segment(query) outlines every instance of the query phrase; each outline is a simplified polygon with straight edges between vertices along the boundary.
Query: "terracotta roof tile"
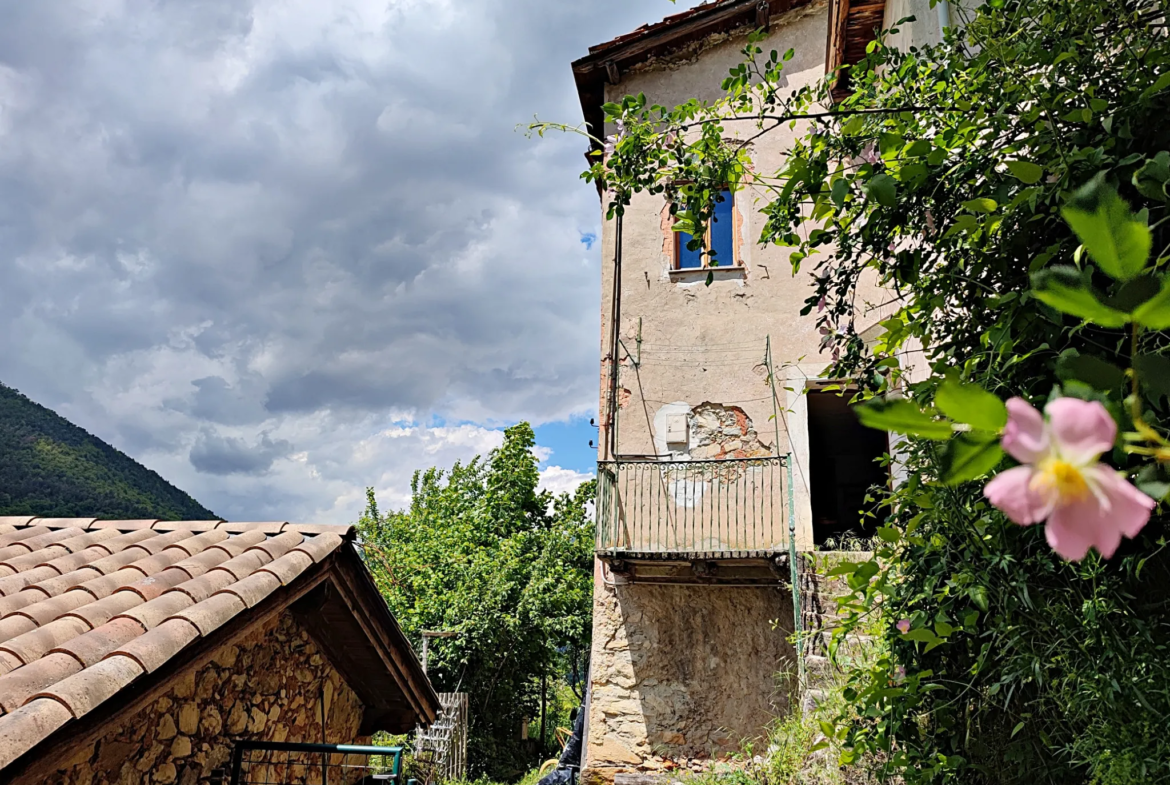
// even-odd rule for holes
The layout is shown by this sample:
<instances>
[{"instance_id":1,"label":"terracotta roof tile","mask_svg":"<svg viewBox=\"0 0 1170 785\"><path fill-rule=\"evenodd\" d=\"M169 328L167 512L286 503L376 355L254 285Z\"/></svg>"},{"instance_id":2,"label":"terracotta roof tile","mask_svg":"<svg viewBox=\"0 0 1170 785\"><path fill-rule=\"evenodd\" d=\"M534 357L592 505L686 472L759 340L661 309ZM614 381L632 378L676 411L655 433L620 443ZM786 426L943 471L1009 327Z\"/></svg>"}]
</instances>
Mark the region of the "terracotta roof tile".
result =
<instances>
[{"instance_id":1,"label":"terracotta roof tile","mask_svg":"<svg viewBox=\"0 0 1170 785\"><path fill-rule=\"evenodd\" d=\"M0 706L6 713L13 712L26 702L34 694L81 671L83 667L77 660L66 654L52 653L27 666L19 668L0 678Z\"/></svg>"},{"instance_id":2,"label":"terracotta roof tile","mask_svg":"<svg viewBox=\"0 0 1170 785\"><path fill-rule=\"evenodd\" d=\"M175 542L174 547L184 550L188 556L193 556L203 551L209 547L224 540L228 539L229 535L225 532L217 530L212 530Z\"/></svg>"},{"instance_id":3,"label":"terracotta roof tile","mask_svg":"<svg viewBox=\"0 0 1170 785\"><path fill-rule=\"evenodd\" d=\"M170 658L199 636L199 630L192 624L184 619L175 618L164 622L154 629L141 636L135 638L117 650L115 654L133 659L147 672L153 672Z\"/></svg>"},{"instance_id":4,"label":"terracotta roof tile","mask_svg":"<svg viewBox=\"0 0 1170 785\"><path fill-rule=\"evenodd\" d=\"M62 652L74 657L82 667L87 667L96 663L118 647L146 632L140 623L131 618L117 617L109 622L66 642L51 651Z\"/></svg>"},{"instance_id":5,"label":"terracotta roof tile","mask_svg":"<svg viewBox=\"0 0 1170 785\"><path fill-rule=\"evenodd\" d=\"M307 536L329 533L337 534L344 538L352 535L356 527L351 524L340 525L334 524L303 524L289 523L284 526L283 532L295 531Z\"/></svg>"},{"instance_id":6,"label":"terracotta roof tile","mask_svg":"<svg viewBox=\"0 0 1170 785\"><path fill-rule=\"evenodd\" d=\"M171 567L161 572L142 579L128 586L126 590L136 593L146 601L152 600L180 584L190 580L189 575L182 570Z\"/></svg>"},{"instance_id":7,"label":"terracotta roof tile","mask_svg":"<svg viewBox=\"0 0 1170 785\"><path fill-rule=\"evenodd\" d=\"M303 542L304 536L301 532L292 531L284 533L253 546L248 550L260 550L267 554L270 560L278 558Z\"/></svg>"},{"instance_id":8,"label":"terracotta roof tile","mask_svg":"<svg viewBox=\"0 0 1170 785\"><path fill-rule=\"evenodd\" d=\"M39 625L44 625L75 609L92 602L94 598L89 593L81 590L73 590L54 597L42 600L29 605L15 612L29 618Z\"/></svg>"},{"instance_id":9,"label":"terracotta roof tile","mask_svg":"<svg viewBox=\"0 0 1170 785\"><path fill-rule=\"evenodd\" d=\"M61 643L78 636L89 630L89 626L83 621L74 617L65 617L51 622L1 643L0 649L13 655L26 664L38 659L47 652Z\"/></svg>"},{"instance_id":10,"label":"terracotta roof tile","mask_svg":"<svg viewBox=\"0 0 1170 785\"><path fill-rule=\"evenodd\" d=\"M205 636L224 624L245 608L243 601L231 594L218 593L175 614L173 618L183 619L191 623L199 630L201 635Z\"/></svg>"},{"instance_id":11,"label":"terracotta roof tile","mask_svg":"<svg viewBox=\"0 0 1170 785\"><path fill-rule=\"evenodd\" d=\"M249 550L213 568L228 572L234 576L235 580L241 580L254 572L261 567L271 562L272 558L265 552L258 550Z\"/></svg>"},{"instance_id":12,"label":"terracotta roof tile","mask_svg":"<svg viewBox=\"0 0 1170 785\"><path fill-rule=\"evenodd\" d=\"M260 571L270 573L280 580L283 585L288 585L307 568L313 564L312 558L307 554L298 550L294 550L277 559L271 563L262 567Z\"/></svg>"},{"instance_id":13,"label":"terracotta roof tile","mask_svg":"<svg viewBox=\"0 0 1170 785\"><path fill-rule=\"evenodd\" d=\"M169 592L162 596L137 606L121 614L117 618L129 618L138 622L147 630L152 629L176 614L193 606L194 602L189 596L181 592Z\"/></svg>"},{"instance_id":14,"label":"terracotta roof tile","mask_svg":"<svg viewBox=\"0 0 1170 785\"><path fill-rule=\"evenodd\" d=\"M55 577L49 578L27 587L14 596L39 594L42 598L55 596L65 591L79 586L84 583L99 577L101 573L90 565L82 567Z\"/></svg>"},{"instance_id":15,"label":"terracotta roof tile","mask_svg":"<svg viewBox=\"0 0 1170 785\"><path fill-rule=\"evenodd\" d=\"M15 669L24 665L19 659L6 652L0 652L0 676L1 676ZM0 707L0 714L3 714L3 709Z\"/></svg>"},{"instance_id":16,"label":"terracotta roof tile","mask_svg":"<svg viewBox=\"0 0 1170 785\"><path fill-rule=\"evenodd\" d=\"M156 532L156 536L144 540L134 546L144 552L153 555L177 544L191 539L196 536L194 532L184 529L180 529L161 533Z\"/></svg>"},{"instance_id":17,"label":"terracotta roof tile","mask_svg":"<svg viewBox=\"0 0 1170 785\"><path fill-rule=\"evenodd\" d=\"M0 718L0 770L29 750L44 738L62 726L71 719L71 715L67 709L56 701L38 700L21 708L12 714Z\"/></svg>"},{"instance_id":18,"label":"terracotta roof tile","mask_svg":"<svg viewBox=\"0 0 1170 785\"><path fill-rule=\"evenodd\" d=\"M58 700L68 708L75 718L80 718L133 681L144 672L142 666L129 657L114 655L61 681L33 696L33 700L43 697Z\"/></svg>"},{"instance_id":19,"label":"terracotta roof tile","mask_svg":"<svg viewBox=\"0 0 1170 785\"><path fill-rule=\"evenodd\" d=\"M127 591L119 591L78 609L68 614L83 620L92 627L96 628L108 622L115 616L135 606L143 603L143 599L137 594Z\"/></svg>"},{"instance_id":20,"label":"terracotta roof tile","mask_svg":"<svg viewBox=\"0 0 1170 785\"><path fill-rule=\"evenodd\" d=\"M67 528L74 528L84 530L97 520L94 518L39 518L34 519L36 524L56 529Z\"/></svg>"},{"instance_id":21,"label":"terracotta roof tile","mask_svg":"<svg viewBox=\"0 0 1170 785\"><path fill-rule=\"evenodd\" d=\"M48 532L50 530L45 527L34 525L30 525L7 534L0 535L0 547L4 547L16 542L21 542Z\"/></svg>"},{"instance_id":22,"label":"terracotta roof tile","mask_svg":"<svg viewBox=\"0 0 1170 785\"><path fill-rule=\"evenodd\" d=\"M201 636L208 636L238 615L259 604L339 548L353 534L353 527L269 522L232 524L219 521L174 522L73 519L0 518L0 769L71 719L84 715L146 672L153 672Z\"/></svg>"},{"instance_id":23,"label":"terracotta roof tile","mask_svg":"<svg viewBox=\"0 0 1170 785\"><path fill-rule=\"evenodd\" d=\"M217 520L215 521L185 521L171 522L161 521L155 524L152 528L157 531L166 532L181 529L192 532L204 532L215 529L223 522Z\"/></svg>"},{"instance_id":24,"label":"terracotta roof tile","mask_svg":"<svg viewBox=\"0 0 1170 785\"><path fill-rule=\"evenodd\" d=\"M250 547L265 541L267 538L264 533L257 531L250 531L229 538L218 543L212 547L228 553L230 557L238 556Z\"/></svg>"},{"instance_id":25,"label":"terracotta roof tile","mask_svg":"<svg viewBox=\"0 0 1170 785\"><path fill-rule=\"evenodd\" d=\"M0 596L6 596L18 592L29 585L60 575L58 571L51 567L45 566L38 566L23 572L16 572L0 578Z\"/></svg>"},{"instance_id":26,"label":"terracotta roof tile","mask_svg":"<svg viewBox=\"0 0 1170 785\"><path fill-rule=\"evenodd\" d=\"M97 521L91 525L91 529L111 528L121 531L150 530L154 524L159 522L154 519L146 519L144 520L101 520Z\"/></svg>"},{"instance_id":27,"label":"terracotta roof tile","mask_svg":"<svg viewBox=\"0 0 1170 785\"><path fill-rule=\"evenodd\" d=\"M24 616L12 615L0 620L0 642L6 641L35 629L37 625L30 619Z\"/></svg>"},{"instance_id":28,"label":"terracotta roof tile","mask_svg":"<svg viewBox=\"0 0 1170 785\"><path fill-rule=\"evenodd\" d=\"M235 595L249 608L253 607L282 585L281 582L274 576L269 573L257 572L224 588L221 592Z\"/></svg>"},{"instance_id":29,"label":"terracotta roof tile","mask_svg":"<svg viewBox=\"0 0 1170 785\"><path fill-rule=\"evenodd\" d=\"M200 602L236 581L235 577L228 571L213 570L199 577L183 583L176 587L176 591L183 592L192 598L193 602Z\"/></svg>"},{"instance_id":30,"label":"terracotta roof tile","mask_svg":"<svg viewBox=\"0 0 1170 785\"><path fill-rule=\"evenodd\" d=\"M224 522L218 528L223 531L234 533L250 532L254 531L266 534L276 534L280 533L287 522L281 521L279 522Z\"/></svg>"},{"instance_id":31,"label":"terracotta roof tile","mask_svg":"<svg viewBox=\"0 0 1170 785\"><path fill-rule=\"evenodd\" d=\"M329 533L316 536L297 546L294 550L305 553L311 557L314 562L319 562L342 544L342 538L335 534Z\"/></svg>"},{"instance_id":32,"label":"terracotta roof tile","mask_svg":"<svg viewBox=\"0 0 1170 785\"><path fill-rule=\"evenodd\" d=\"M73 554L77 552L99 543L116 538L119 534L116 530L108 529L103 530L89 531L74 537L66 538L60 544Z\"/></svg>"}]
</instances>

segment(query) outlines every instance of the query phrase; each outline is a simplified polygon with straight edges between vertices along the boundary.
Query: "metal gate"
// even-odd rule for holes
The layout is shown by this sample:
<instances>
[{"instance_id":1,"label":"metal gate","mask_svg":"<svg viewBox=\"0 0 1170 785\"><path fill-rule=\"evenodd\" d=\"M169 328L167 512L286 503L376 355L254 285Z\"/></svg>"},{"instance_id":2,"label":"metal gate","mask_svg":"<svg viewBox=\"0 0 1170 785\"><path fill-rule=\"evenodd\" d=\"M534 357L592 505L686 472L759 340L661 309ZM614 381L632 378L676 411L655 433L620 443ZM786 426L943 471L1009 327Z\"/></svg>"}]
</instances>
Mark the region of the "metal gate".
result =
<instances>
[{"instance_id":1,"label":"metal gate","mask_svg":"<svg viewBox=\"0 0 1170 785\"><path fill-rule=\"evenodd\" d=\"M468 693L439 693L441 709L437 718L428 728L417 728L414 747L415 762L419 767L419 777L428 785L432 783L466 779L467 768L468 714Z\"/></svg>"},{"instance_id":2,"label":"metal gate","mask_svg":"<svg viewBox=\"0 0 1170 785\"><path fill-rule=\"evenodd\" d=\"M239 741L235 746L231 763L230 785L366 785L400 783L403 747L389 747L254 741Z\"/></svg>"}]
</instances>

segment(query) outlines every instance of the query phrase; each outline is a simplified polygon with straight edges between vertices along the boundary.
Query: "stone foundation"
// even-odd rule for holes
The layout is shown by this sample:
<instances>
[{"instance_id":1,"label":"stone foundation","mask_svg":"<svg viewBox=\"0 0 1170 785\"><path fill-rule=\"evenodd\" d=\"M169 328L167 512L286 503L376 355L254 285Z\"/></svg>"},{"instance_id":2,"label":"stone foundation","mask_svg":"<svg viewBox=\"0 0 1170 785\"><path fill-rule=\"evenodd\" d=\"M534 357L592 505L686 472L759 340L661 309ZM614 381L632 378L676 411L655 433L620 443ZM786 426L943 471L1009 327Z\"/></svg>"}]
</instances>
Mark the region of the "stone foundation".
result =
<instances>
[{"instance_id":1,"label":"stone foundation","mask_svg":"<svg viewBox=\"0 0 1170 785\"><path fill-rule=\"evenodd\" d=\"M321 694L324 689L327 736L329 743L369 743L357 736L363 708L357 697L297 622L287 614L218 651L208 664L177 676L170 692L117 727L112 727L102 739L78 750L57 773L39 781L56 785L136 785L140 783L191 785L208 782L214 770L228 767L234 739L321 742ZM284 777L281 782L301 782L307 773L293 769L280 772L254 772L272 781L274 773ZM321 782L318 769L313 782Z\"/></svg>"},{"instance_id":2,"label":"stone foundation","mask_svg":"<svg viewBox=\"0 0 1170 785\"><path fill-rule=\"evenodd\" d=\"M701 769L739 749L744 741L760 737L771 720L787 713L795 653L790 641L793 613L790 593L778 587L736 587L635 584L611 586L603 578L602 564L598 561L595 578L590 711L584 780L610 780L617 772L666 771L676 768Z\"/></svg>"}]
</instances>

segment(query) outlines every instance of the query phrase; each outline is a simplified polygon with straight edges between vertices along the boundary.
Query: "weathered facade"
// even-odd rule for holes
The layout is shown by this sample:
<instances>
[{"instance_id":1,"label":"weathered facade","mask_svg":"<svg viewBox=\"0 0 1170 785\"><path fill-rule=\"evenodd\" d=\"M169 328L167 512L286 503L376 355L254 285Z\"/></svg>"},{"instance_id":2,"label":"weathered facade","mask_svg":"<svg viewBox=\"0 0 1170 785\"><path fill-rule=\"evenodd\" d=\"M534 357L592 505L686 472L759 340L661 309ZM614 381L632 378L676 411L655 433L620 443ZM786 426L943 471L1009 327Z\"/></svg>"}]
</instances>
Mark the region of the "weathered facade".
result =
<instances>
[{"instance_id":1,"label":"weathered facade","mask_svg":"<svg viewBox=\"0 0 1170 785\"><path fill-rule=\"evenodd\" d=\"M605 221L601 246L603 272L598 527L590 697L584 777L590 781L610 780L616 773L702 766L753 739L793 705L796 668L790 555L858 527L866 488L888 478L873 460L889 448L883 435L860 428L838 393L821 390L827 362L814 318L799 315L812 291L809 265L793 276L787 248L758 246L767 192L750 178L718 211L706 244L720 253L714 268L685 248L686 238L673 231L669 205L661 195L637 194L620 220ZM645 92L650 104L674 105L690 99L716 100L722 78L741 61L744 38L751 30L767 28L762 50L795 51L785 66L783 86L796 91L844 63L855 62L887 15L916 0L862 5L841 0L721 0L679 14L597 47L573 65L586 121L600 131L602 103ZM799 131L783 126L749 143L752 171L771 174L782 167L782 155ZM888 293L863 281L857 305L857 328L864 336L893 311ZM755 124L728 122L726 136L737 139L756 134Z\"/></svg>"}]
</instances>

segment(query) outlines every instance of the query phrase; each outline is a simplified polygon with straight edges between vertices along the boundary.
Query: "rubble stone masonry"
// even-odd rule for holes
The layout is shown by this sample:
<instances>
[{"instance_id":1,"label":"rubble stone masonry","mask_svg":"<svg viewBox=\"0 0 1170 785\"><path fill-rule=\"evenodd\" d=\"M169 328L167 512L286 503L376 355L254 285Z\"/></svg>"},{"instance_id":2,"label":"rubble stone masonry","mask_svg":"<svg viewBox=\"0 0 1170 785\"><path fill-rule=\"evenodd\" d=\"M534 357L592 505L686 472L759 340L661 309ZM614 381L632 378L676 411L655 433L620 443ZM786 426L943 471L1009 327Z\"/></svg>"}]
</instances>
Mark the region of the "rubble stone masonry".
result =
<instances>
[{"instance_id":1,"label":"rubble stone masonry","mask_svg":"<svg viewBox=\"0 0 1170 785\"><path fill-rule=\"evenodd\" d=\"M761 736L767 724L788 711L790 683L787 674L795 669L794 650L789 640L792 632L792 605L789 593L775 587L725 587L631 584L614 586L602 579L600 562L595 585L591 696L584 782L610 782L615 773L667 771L677 768L701 769L740 748L743 741Z\"/></svg>"},{"instance_id":2,"label":"rubble stone masonry","mask_svg":"<svg viewBox=\"0 0 1170 785\"><path fill-rule=\"evenodd\" d=\"M191 785L208 782L214 770L228 767L234 739L319 742L321 738L321 696L323 688L329 743L369 743L357 736L363 708L356 695L324 657L308 634L286 613L232 645L223 646L207 664L176 676L171 691L109 732L98 741L78 750L57 773L41 781L55 785L136 785L140 783ZM296 771L287 771L288 781L298 782Z\"/></svg>"}]
</instances>

